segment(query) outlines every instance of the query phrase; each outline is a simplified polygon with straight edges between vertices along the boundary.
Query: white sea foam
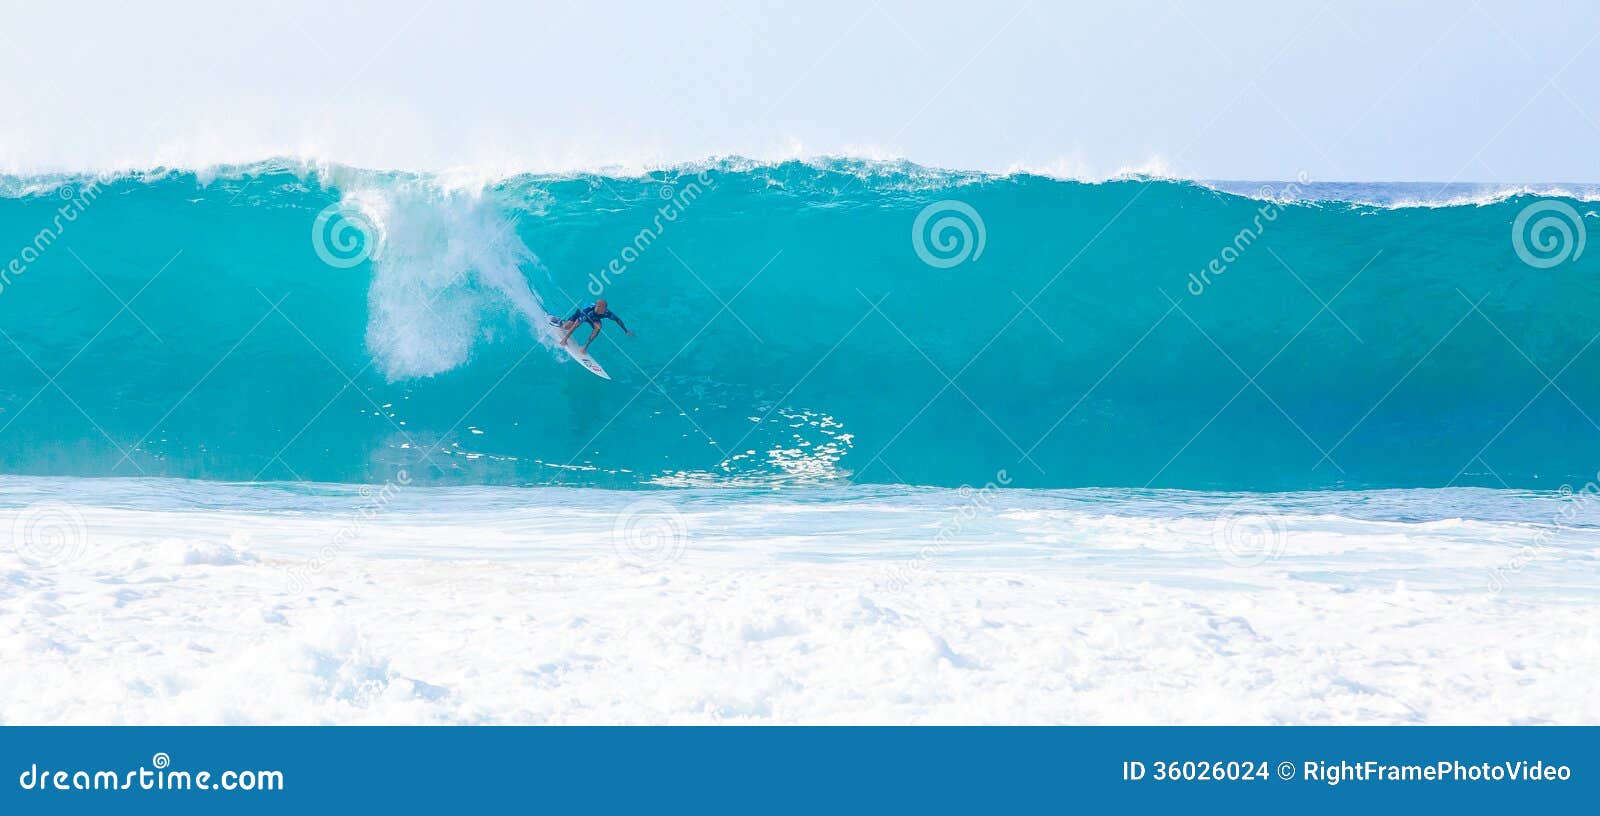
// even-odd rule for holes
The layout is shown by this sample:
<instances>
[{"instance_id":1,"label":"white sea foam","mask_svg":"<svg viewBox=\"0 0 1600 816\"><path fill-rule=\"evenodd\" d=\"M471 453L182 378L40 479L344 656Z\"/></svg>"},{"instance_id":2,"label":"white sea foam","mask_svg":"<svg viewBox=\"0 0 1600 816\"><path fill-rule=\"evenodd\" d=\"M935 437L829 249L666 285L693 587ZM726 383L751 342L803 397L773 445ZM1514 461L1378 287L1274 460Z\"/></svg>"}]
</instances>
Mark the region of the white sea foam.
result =
<instances>
[{"instance_id":1,"label":"white sea foam","mask_svg":"<svg viewBox=\"0 0 1600 816\"><path fill-rule=\"evenodd\" d=\"M900 189L939 189L988 180L1029 177L1084 184L1136 181L1193 184L1248 198L1307 203L1345 203L1389 209L1487 206L1520 196L1567 198L1585 202L1600 201L1600 185L1576 183L1313 182L1253 181L1212 180L1179 173L1158 157L1109 171L1080 160L1065 158L1042 162L1014 162L998 171L955 169L923 164L890 152L868 149L825 154L806 153L795 148L755 156L715 155L691 161L638 160L564 161L527 160L497 154L476 163L433 168L359 167L345 164L313 151L228 153L228 157L209 160L170 158L159 161L129 162L71 171L5 166L0 168L0 198L52 195L61 186L93 178L106 182L129 179L148 184L179 173L193 174L201 185L271 172L289 172L306 179L416 182L450 193L476 194L495 185L523 177L545 180L592 176L614 179L638 179L654 174L692 174L707 170L758 172L793 161L823 171L845 173Z\"/></svg>"},{"instance_id":2,"label":"white sea foam","mask_svg":"<svg viewBox=\"0 0 1600 816\"><path fill-rule=\"evenodd\" d=\"M629 492L408 487L383 500L354 487L0 478L0 522L8 529L43 503L71 501L81 517L80 545L54 564L0 550L0 723L935 723L1600 723L1600 593L1595 564L1600 532L1565 518L1558 535L1523 558L1536 530L1553 528L1562 500L1507 491L1416 491L1247 497L1201 493L902 490ZM1272 519L1282 543L1257 564L1219 557L1216 520L1242 504ZM1484 579L1498 569L1506 580L1493 592Z\"/></svg>"},{"instance_id":3,"label":"white sea foam","mask_svg":"<svg viewBox=\"0 0 1600 816\"><path fill-rule=\"evenodd\" d=\"M429 178L393 178L335 168L323 170L329 183L342 192L343 203L366 222L374 277L368 295L367 346L380 370L391 380L436 375L466 362L486 323L497 317L526 325L548 342L546 311L524 274L546 274L537 257L519 240L513 218L484 200L479 187L442 185Z\"/></svg>"},{"instance_id":4,"label":"white sea foam","mask_svg":"<svg viewBox=\"0 0 1600 816\"><path fill-rule=\"evenodd\" d=\"M1393 182L1313 182L1307 183L1203 180L1196 183L1223 192L1257 199L1293 203L1351 204L1386 209L1480 207L1498 204L1517 197L1564 198L1586 202L1600 201L1600 185L1556 183L1533 184Z\"/></svg>"}]
</instances>

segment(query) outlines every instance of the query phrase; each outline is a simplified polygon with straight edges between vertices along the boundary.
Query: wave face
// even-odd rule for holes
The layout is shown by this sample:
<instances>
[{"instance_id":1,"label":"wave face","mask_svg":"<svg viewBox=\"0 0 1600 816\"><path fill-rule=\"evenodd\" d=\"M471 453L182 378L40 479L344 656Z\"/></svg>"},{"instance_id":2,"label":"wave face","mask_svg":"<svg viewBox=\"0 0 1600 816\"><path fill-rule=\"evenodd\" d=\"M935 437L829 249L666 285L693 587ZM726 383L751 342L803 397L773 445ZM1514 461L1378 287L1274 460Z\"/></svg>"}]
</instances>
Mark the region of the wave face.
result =
<instances>
[{"instance_id":1,"label":"wave face","mask_svg":"<svg viewBox=\"0 0 1600 816\"><path fill-rule=\"evenodd\" d=\"M727 162L633 176L523 176L475 186L411 174L268 163L223 173L3 180L0 229L12 254L0 283L0 468L9 473L382 482L397 476L447 483L597 485L835 482L1269 489L1468 485L1546 487L1589 481L1600 466L1600 252L1581 252L1596 207L1579 199L1494 195L1477 204L1410 207L1296 201L1289 184L1253 197L1170 180L1130 179L1096 184L944 172L909 166L836 161L758 165ZM610 324L592 349L615 379L592 378L554 347L544 319L603 293L639 337L630 340Z\"/></svg>"}]
</instances>

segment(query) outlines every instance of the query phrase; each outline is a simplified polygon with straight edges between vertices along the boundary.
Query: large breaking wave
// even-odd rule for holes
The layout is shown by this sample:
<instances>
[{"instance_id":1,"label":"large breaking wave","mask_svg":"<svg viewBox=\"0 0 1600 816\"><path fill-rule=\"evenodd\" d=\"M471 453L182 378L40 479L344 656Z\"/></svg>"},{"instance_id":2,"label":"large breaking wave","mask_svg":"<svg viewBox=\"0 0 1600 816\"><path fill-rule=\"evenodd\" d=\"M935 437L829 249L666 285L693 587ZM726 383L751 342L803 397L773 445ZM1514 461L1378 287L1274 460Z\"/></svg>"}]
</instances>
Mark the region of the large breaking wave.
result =
<instances>
[{"instance_id":1,"label":"large breaking wave","mask_svg":"<svg viewBox=\"0 0 1600 816\"><path fill-rule=\"evenodd\" d=\"M1589 193L1529 189L1437 196L1373 186L1338 188L1339 201L1317 200L1317 184L1207 185L1140 177L1094 183L937 171L910 165L837 160L772 164L725 161L625 177L577 174L455 184L447 177L276 162L219 171L3 180L0 202L0 427L0 470L10 473L380 482L395 478L477 483L664 484L834 482L1274 489L1465 484L1546 488L1589 480L1600 465L1600 262L1582 244L1596 217ZM610 325L593 349L615 380L594 379L553 347L544 317L603 293L639 337L629 340Z\"/></svg>"}]
</instances>

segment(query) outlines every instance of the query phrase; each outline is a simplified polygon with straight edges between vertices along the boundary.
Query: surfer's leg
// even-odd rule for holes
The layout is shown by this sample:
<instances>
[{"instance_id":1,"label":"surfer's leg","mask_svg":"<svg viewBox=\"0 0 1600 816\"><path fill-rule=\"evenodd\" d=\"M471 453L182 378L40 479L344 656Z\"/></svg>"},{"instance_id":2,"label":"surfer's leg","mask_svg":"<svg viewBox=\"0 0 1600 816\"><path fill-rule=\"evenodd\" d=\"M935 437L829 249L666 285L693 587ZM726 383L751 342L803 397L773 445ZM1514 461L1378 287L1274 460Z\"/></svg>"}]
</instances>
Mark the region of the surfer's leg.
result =
<instances>
[{"instance_id":1,"label":"surfer's leg","mask_svg":"<svg viewBox=\"0 0 1600 816\"><path fill-rule=\"evenodd\" d=\"M601 324L597 322L591 325L593 326L590 338L585 343L583 349L586 354L589 346L598 336L601 330Z\"/></svg>"}]
</instances>

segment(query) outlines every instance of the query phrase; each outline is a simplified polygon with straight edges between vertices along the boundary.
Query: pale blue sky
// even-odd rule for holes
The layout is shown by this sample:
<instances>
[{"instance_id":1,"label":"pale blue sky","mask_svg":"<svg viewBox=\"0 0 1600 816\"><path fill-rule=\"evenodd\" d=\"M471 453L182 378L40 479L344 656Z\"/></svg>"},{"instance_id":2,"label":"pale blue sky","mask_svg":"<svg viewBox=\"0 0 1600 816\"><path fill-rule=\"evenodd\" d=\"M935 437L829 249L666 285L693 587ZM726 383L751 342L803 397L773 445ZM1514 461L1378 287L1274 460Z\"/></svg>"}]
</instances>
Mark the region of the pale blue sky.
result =
<instances>
[{"instance_id":1,"label":"pale blue sky","mask_svg":"<svg viewBox=\"0 0 1600 816\"><path fill-rule=\"evenodd\" d=\"M94 5L6 1L0 53L0 168L12 172L136 163L194 164L297 152L364 166L506 170L672 162L731 153L765 158L838 153L903 158L938 166L992 170L1022 167L1093 177L1135 167L1203 178L1290 178L1303 171L1316 180L1600 181L1600 12L1580 2L1134 2L843 2L503 3L406 0L358 4L280 0L248 11L212 2Z\"/></svg>"}]
</instances>

